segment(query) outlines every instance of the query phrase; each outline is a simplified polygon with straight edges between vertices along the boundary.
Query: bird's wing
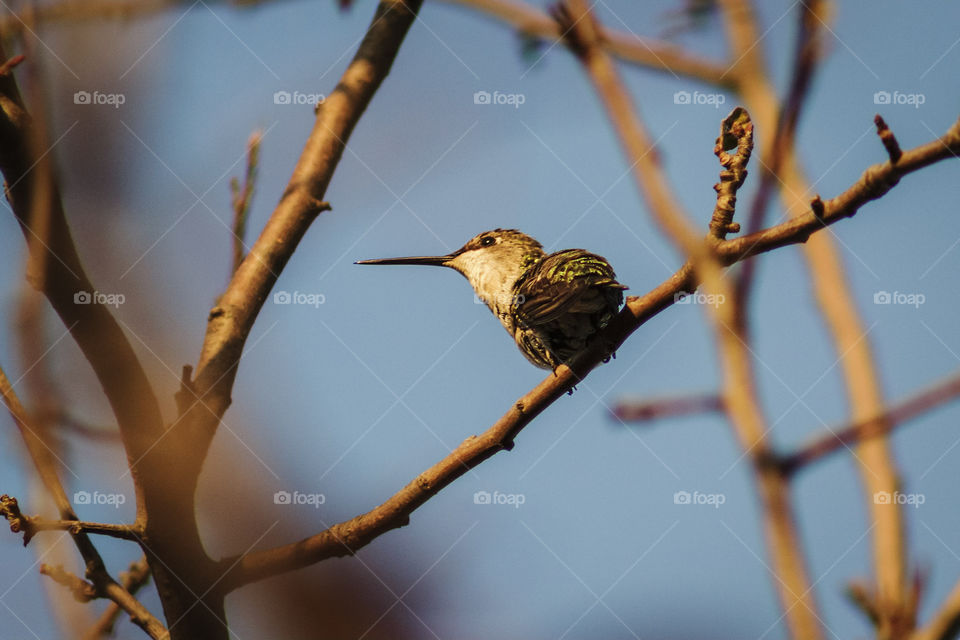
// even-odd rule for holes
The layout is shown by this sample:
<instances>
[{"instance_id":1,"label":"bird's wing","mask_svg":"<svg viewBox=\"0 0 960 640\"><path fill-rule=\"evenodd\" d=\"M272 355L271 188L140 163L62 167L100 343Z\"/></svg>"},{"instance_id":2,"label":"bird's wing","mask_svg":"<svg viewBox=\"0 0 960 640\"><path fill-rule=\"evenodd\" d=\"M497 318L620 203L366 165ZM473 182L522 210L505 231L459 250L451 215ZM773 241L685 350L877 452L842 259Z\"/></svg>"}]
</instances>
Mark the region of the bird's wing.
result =
<instances>
[{"instance_id":1,"label":"bird's wing","mask_svg":"<svg viewBox=\"0 0 960 640\"><path fill-rule=\"evenodd\" d=\"M622 297L621 291L627 288L616 281L615 273L604 258L580 249L571 249L554 253L546 257L519 279L515 287L515 298L514 309L520 319L531 326L538 326L556 319L566 313L592 313L602 310L604 306L613 306L615 312ZM609 301L603 290L608 290L618 302L614 306ZM594 289L598 295L594 296L588 295L589 289Z\"/></svg>"}]
</instances>

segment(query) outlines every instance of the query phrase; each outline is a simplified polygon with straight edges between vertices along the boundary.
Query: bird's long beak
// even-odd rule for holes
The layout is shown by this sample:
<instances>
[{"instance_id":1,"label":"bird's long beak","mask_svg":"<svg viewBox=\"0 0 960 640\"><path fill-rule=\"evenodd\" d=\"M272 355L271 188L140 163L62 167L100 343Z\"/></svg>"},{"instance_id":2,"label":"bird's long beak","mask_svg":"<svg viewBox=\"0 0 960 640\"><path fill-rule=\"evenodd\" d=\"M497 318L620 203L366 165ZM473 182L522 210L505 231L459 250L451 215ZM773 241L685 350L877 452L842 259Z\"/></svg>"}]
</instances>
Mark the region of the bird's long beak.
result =
<instances>
[{"instance_id":1,"label":"bird's long beak","mask_svg":"<svg viewBox=\"0 0 960 640\"><path fill-rule=\"evenodd\" d=\"M439 266L446 266L449 261L456 257L455 254L440 256L405 257L378 259L356 261L355 264L372 265L416 265Z\"/></svg>"}]
</instances>

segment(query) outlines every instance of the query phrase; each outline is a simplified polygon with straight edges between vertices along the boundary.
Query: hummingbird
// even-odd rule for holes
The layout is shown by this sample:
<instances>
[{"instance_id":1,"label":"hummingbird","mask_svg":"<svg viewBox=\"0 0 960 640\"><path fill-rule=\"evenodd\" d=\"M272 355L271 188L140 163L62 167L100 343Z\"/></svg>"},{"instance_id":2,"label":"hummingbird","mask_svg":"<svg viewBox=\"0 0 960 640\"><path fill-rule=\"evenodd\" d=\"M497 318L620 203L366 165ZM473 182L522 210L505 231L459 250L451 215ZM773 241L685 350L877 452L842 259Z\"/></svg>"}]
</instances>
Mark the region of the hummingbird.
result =
<instances>
[{"instance_id":1,"label":"hummingbird","mask_svg":"<svg viewBox=\"0 0 960 640\"><path fill-rule=\"evenodd\" d=\"M628 288L616 281L614 270L606 259L581 249L569 249L547 254L537 240L517 230L500 228L480 233L459 249L447 255L363 260L355 264L394 265L424 265L449 267L464 275L473 287L476 295L498 318L525 357L537 367L553 370L584 349L593 335L608 324L623 303L623 291Z\"/></svg>"}]
</instances>

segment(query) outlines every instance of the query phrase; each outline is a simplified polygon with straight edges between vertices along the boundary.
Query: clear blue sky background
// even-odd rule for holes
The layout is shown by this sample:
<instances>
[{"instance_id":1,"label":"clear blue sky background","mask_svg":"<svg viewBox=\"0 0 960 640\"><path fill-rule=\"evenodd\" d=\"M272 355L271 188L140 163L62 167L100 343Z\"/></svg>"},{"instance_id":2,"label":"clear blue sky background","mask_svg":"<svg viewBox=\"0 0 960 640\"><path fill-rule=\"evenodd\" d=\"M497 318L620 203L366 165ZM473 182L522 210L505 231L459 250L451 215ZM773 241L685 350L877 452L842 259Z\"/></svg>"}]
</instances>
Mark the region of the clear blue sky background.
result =
<instances>
[{"instance_id":1,"label":"clear blue sky background","mask_svg":"<svg viewBox=\"0 0 960 640\"><path fill-rule=\"evenodd\" d=\"M266 304L252 332L229 412L211 455L211 467L236 475L206 474L199 494L213 555L291 541L374 507L470 435L483 431L545 374L527 363L463 278L446 269L353 266L355 259L449 252L483 229L514 226L536 237L550 250L581 246L606 256L634 295L660 284L682 261L649 220L602 110L576 61L560 46L526 58L513 31L463 8L427 1L387 79L354 133L327 194L335 210L317 218L275 289L323 296L320 306ZM307 577L369 566L374 586L402 594L418 581L390 616L420 637L473 638L784 638L750 472L724 419L704 416L628 428L611 419L608 408L620 399L716 389L716 357L702 310L690 305L670 308L644 326L572 396L561 398L519 436L514 451L499 454L416 511L409 527L387 534L353 558L309 570ZM342 14L333 3L298 0L239 10L200 2L139 21L42 28L41 62L68 213L98 289L127 296L117 312L156 383L169 418L180 366L197 360L207 312L226 280L229 257L229 177L241 174L246 137L257 127L265 132L250 238L262 227L283 189L314 118L310 106L275 105L273 92L330 93L373 14L370 1ZM906 148L935 138L957 118L960 4L883 2L839 4L799 132L799 151L809 178L823 197L837 195L886 154L873 132L872 116L880 111ZM888 196L833 227L889 399L900 398L960 367L956 272L960 265L959 166L951 161L908 177ZM813 303L801 252L791 247L762 257L753 317L760 388L774 443L786 449L845 420L848 410L840 368ZM848 580L871 575L865 499L850 455L839 455L801 474L793 486L799 525L828 636L867 637L870 627L841 595ZM922 507L906 509L911 562L930 571L921 615L926 618L960 576L960 520L956 490L960 407L947 407L903 428L892 439L905 491L925 496ZM738 102L728 93L722 106L674 104L674 92L715 90L668 73L623 66L624 77L657 143L677 195L701 226L710 218L719 166L711 151L720 120ZM53 637L35 557L14 535L3 535L0 637ZM120 449L79 442L70 445L70 490L131 493ZM17 362L11 323L21 280L22 238L10 213L0 217L1 296L8 325L0 336L0 357L16 379L30 364ZM56 343L46 361L77 414L109 424L109 412L69 338ZM795 32L795 3L762 2L763 47L780 91L786 86ZM658 36L679 3L608 0L598 14L611 26ZM239 638L269 637L255 604L271 583L232 595L227 610ZM17 439L9 435L0 462L2 492L28 496ZM704 55L722 57L726 47L717 21L675 40ZM72 95L78 90L124 93L122 107L74 105ZM273 504L276 490L324 494L321 508ZM102 505L79 509L84 518L117 521L133 518L130 501L118 510ZM676 491L724 494L721 507L675 505ZM477 90L523 95L522 106L473 104ZM476 491L524 495L523 506L476 505ZM922 306L873 304L879 291L924 295ZM114 572L136 557L132 545L103 543ZM877 91L923 95L923 105L874 104ZM754 165L740 202L749 203L759 172ZM103 135L92 158L80 142ZM381 564L400 561L404 572L376 571ZM124 621L120 637L140 636ZM51 319L50 342L64 330Z\"/></svg>"}]
</instances>

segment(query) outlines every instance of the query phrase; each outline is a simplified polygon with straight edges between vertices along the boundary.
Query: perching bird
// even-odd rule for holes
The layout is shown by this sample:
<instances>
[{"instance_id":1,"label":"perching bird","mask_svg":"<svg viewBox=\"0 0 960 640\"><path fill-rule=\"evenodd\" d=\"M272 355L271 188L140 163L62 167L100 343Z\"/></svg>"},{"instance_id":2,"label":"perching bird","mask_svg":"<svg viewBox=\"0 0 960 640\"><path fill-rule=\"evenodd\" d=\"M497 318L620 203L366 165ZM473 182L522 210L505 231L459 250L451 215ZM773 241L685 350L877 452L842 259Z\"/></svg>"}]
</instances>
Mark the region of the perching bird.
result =
<instances>
[{"instance_id":1,"label":"perching bird","mask_svg":"<svg viewBox=\"0 0 960 640\"><path fill-rule=\"evenodd\" d=\"M538 241L516 230L496 229L479 234L458 250L445 256L409 257L357 261L357 264L446 266L455 269L467 278L478 296L499 319L526 358L537 367L554 369L584 349L590 337L607 325L622 305L624 286L617 282L613 269L604 258L580 249L569 249L546 255Z\"/></svg>"}]
</instances>

